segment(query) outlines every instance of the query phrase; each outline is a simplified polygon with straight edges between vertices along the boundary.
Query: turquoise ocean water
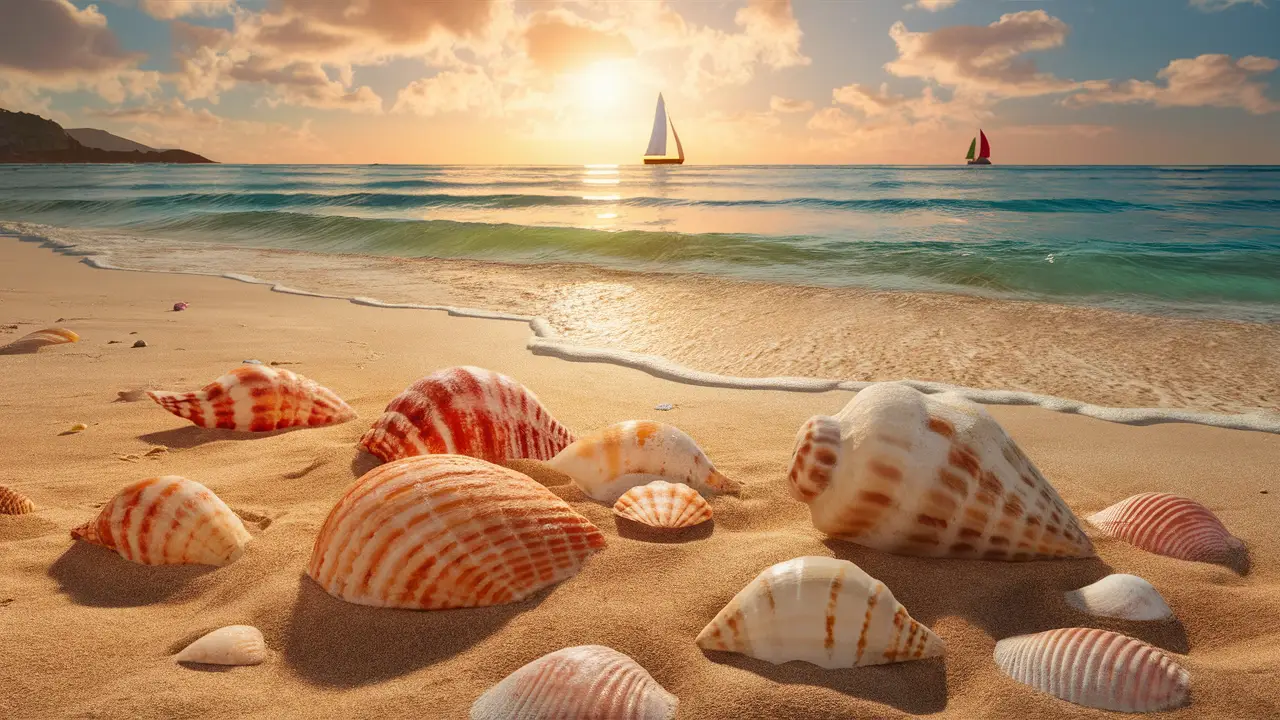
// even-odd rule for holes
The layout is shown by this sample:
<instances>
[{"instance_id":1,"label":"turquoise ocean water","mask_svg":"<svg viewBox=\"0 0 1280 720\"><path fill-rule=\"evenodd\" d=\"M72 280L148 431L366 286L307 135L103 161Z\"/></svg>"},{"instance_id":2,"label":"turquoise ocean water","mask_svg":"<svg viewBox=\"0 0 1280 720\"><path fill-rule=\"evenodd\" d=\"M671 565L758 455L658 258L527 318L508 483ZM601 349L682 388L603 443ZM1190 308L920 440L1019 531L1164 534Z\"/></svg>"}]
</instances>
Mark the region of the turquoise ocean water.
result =
<instances>
[{"instance_id":1,"label":"turquoise ocean water","mask_svg":"<svg viewBox=\"0 0 1280 720\"><path fill-rule=\"evenodd\" d=\"M1280 322L1280 167L1086 167L578 166L548 167L328 166L0 166L0 228L8 221L164 239L336 253L479 259L516 263L574 262L635 271L714 274L780 283L948 292L1085 304L1156 313Z\"/></svg>"}]
</instances>

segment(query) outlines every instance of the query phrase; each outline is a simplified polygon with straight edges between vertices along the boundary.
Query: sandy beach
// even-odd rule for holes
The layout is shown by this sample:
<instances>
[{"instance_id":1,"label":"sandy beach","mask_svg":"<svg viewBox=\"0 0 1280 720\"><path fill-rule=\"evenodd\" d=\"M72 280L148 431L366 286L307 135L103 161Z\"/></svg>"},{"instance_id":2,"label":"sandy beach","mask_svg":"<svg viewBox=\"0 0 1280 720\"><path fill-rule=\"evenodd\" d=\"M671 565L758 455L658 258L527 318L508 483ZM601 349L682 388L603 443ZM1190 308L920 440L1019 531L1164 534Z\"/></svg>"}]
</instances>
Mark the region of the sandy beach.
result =
<instances>
[{"instance_id":1,"label":"sandy beach","mask_svg":"<svg viewBox=\"0 0 1280 720\"><path fill-rule=\"evenodd\" d=\"M1192 675L1192 704L1167 717L1217 719L1264 718L1280 714L1280 533L1276 532L1280 435L1175 423L1129 426L1029 407L987 407L1081 519L1135 493L1160 490L1189 496L1208 506L1250 550L1250 572L1157 556L1091 532L1097 559L1014 563L908 558L828 539L810 525L808 507L789 498L783 482L798 426L810 416L837 412L854 394L717 389L669 382L634 369L530 354L527 324L292 295L220 278L99 270L30 243L0 237L0 344L54 324L79 332L81 342L0 358L0 481L32 498L37 512L0 520L0 718L351 717L463 718L481 692L527 662L562 647L601 643L631 656L680 699L679 719L906 717L1113 717L1038 693L1002 675L991 659L996 640L1071 625L1098 627L1130 634L1171 652ZM606 533L608 545L577 575L520 603L490 608L421 612L361 607L330 597L303 573L318 529L344 488L377 463L355 445L392 396L431 371L460 363L486 367L524 382L559 421L581 433L627 419L661 419L690 433L722 472L744 484L742 495L715 498L713 526L668 543L620 530L609 509L567 484L552 489ZM894 337L884 329L939 310L902 296L863 294L865 314L844 316L845 365L826 367L819 352L806 364L768 365L769 373L835 376L892 355L898 364L868 366L862 380L910 377L1053 393L1088 401L1237 411L1275 406L1275 328L1238 323L1159 320L1066 307L1057 314L1060 331L1080 330L1075 350L1039 349L1036 323L1017 325L979 355L968 354L986 326L966 323L961 300L936 341ZM698 649L693 638L738 590L768 566L805 554L848 559L887 585L911 614L947 642L946 658L836 671L796 662L781 665ZM68 536L128 481L178 474L211 487L244 521L254 537L244 556L228 567L145 567ZM200 429L144 401L118 402L119 390L200 388L247 359L282 365L340 393L360 416L340 426L261 434ZM1067 607L1061 595L1113 572L1134 573L1154 583L1176 614L1175 622L1139 623L1089 617ZM171 655L212 628L250 624L264 632L271 656L263 665L210 671L179 666ZM563 280L559 296L529 283L471 280L472 291L437 298L475 306L480 296L525 293L537 315L547 306L591 307L610 275L596 271L594 283ZM685 327L676 336L635 340L635 347L697 364L722 338ZM1157 384L1099 386L1097 370L1064 371L1095 351L1099 362L1145 367ZM289 278L259 267L255 275L312 289L338 280L294 265ZM708 370L747 373L764 367L769 353L762 349ZM389 285L359 291L388 301L429 300ZM942 346L965 348L969 371L948 372ZM874 342L860 344L852 317L878 317ZM659 318L674 318L690 309L666 294ZM352 267L406 265L389 260L359 260ZM284 268L293 254L261 252ZM815 289L784 312L802 312ZM771 305L763 295L751 301L764 314ZM732 322L716 332L748 332ZM1122 325L1093 325L1104 314ZM76 422L89 429L63 435Z\"/></svg>"}]
</instances>

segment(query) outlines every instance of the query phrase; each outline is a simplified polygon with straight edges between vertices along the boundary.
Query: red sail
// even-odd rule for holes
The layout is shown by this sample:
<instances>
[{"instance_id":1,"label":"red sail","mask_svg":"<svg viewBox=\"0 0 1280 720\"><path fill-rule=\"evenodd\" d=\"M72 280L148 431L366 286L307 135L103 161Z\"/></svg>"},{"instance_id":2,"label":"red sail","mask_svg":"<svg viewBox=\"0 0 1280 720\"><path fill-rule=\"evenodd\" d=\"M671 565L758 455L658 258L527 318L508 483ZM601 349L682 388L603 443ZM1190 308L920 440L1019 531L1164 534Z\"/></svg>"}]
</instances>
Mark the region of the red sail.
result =
<instances>
[{"instance_id":1,"label":"red sail","mask_svg":"<svg viewBox=\"0 0 1280 720\"><path fill-rule=\"evenodd\" d=\"M990 146L985 134L980 129L980 151L978 157L981 158L989 158L991 153Z\"/></svg>"}]
</instances>

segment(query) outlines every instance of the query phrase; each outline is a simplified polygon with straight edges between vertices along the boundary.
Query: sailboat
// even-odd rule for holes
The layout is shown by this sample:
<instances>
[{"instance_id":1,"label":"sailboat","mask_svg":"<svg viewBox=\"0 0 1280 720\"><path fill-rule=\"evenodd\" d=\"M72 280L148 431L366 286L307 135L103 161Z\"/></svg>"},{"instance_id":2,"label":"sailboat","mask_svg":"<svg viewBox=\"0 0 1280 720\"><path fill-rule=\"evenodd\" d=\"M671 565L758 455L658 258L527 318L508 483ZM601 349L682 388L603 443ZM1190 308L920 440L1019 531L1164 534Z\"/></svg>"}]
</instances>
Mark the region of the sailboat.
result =
<instances>
[{"instance_id":1,"label":"sailboat","mask_svg":"<svg viewBox=\"0 0 1280 720\"><path fill-rule=\"evenodd\" d=\"M980 147L976 160L974 154L979 142L979 138L975 138L971 143L966 158L968 161L968 165L991 165L990 157L991 151L989 142L984 132L980 129Z\"/></svg>"},{"instance_id":2,"label":"sailboat","mask_svg":"<svg viewBox=\"0 0 1280 720\"><path fill-rule=\"evenodd\" d=\"M645 153L644 164L683 164L685 158L680 140L673 123L668 118L663 97L660 92L657 103L654 123L649 143ZM670 123L677 147L678 157L674 158L666 157L667 145L666 126Z\"/></svg>"}]
</instances>

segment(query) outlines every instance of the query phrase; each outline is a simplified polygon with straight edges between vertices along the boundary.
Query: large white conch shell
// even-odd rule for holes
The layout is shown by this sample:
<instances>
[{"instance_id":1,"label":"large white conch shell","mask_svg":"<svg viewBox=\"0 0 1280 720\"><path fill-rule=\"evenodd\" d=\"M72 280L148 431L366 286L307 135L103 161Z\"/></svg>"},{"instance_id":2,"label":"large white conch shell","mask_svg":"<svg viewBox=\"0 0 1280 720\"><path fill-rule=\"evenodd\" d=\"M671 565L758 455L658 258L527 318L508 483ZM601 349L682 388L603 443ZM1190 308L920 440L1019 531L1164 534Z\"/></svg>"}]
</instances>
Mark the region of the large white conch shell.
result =
<instances>
[{"instance_id":1,"label":"large white conch shell","mask_svg":"<svg viewBox=\"0 0 1280 720\"><path fill-rule=\"evenodd\" d=\"M1067 604L1090 615L1140 621L1163 620L1172 617L1172 612L1156 588L1142 578L1127 574L1112 574L1088 586L1064 593Z\"/></svg>"}]
</instances>

